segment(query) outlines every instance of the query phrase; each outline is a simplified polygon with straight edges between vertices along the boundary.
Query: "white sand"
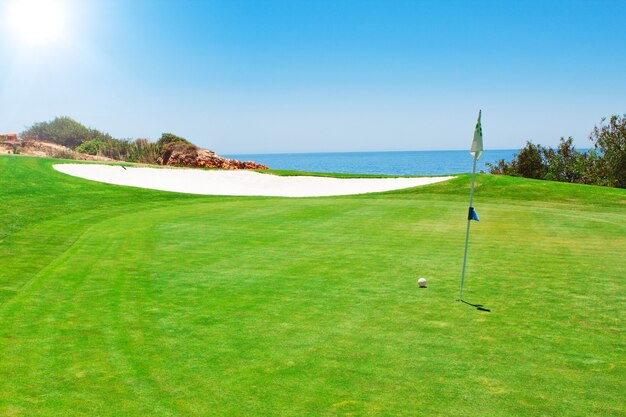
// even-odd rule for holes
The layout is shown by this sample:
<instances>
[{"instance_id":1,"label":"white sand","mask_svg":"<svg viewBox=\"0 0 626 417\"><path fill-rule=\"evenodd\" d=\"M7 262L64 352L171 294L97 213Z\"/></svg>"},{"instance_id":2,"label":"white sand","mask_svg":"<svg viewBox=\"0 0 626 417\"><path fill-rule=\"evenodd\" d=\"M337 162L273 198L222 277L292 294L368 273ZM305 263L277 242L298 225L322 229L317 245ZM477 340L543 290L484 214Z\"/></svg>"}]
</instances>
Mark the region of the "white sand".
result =
<instances>
[{"instance_id":1,"label":"white sand","mask_svg":"<svg viewBox=\"0 0 626 417\"><path fill-rule=\"evenodd\" d=\"M302 176L292 176L286 177L241 170L228 171L216 170L149 168L130 168L124 169L120 166L89 164L59 164L53 166L56 170L70 175L100 182L159 190L195 194L243 196L315 197L371 193L414 187L444 181L454 177L388 178L364 178L348 179Z\"/></svg>"}]
</instances>

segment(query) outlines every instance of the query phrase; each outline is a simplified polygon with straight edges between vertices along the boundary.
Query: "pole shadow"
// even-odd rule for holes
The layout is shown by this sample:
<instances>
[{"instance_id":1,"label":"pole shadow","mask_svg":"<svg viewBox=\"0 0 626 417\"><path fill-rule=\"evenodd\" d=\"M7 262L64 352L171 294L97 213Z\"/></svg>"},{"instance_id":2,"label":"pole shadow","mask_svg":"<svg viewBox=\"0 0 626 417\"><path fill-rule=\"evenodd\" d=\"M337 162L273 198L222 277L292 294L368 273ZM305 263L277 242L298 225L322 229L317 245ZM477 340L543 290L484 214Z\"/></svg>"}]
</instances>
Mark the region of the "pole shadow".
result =
<instances>
[{"instance_id":1,"label":"pole shadow","mask_svg":"<svg viewBox=\"0 0 626 417\"><path fill-rule=\"evenodd\" d=\"M456 300L461 302L476 308L477 310L487 312L491 312L491 309L484 308L482 304L473 304L464 300Z\"/></svg>"}]
</instances>

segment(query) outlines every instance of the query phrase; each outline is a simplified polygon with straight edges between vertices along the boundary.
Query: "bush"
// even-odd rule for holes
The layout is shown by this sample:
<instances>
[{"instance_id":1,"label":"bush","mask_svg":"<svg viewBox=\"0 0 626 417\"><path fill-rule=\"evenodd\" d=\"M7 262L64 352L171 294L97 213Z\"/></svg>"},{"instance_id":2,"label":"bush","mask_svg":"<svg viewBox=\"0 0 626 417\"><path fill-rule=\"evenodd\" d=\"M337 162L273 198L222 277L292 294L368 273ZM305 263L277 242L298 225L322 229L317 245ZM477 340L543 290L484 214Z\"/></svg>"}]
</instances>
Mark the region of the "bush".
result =
<instances>
[{"instance_id":1,"label":"bush","mask_svg":"<svg viewBox=\"0 0 626 417\"><path fill-rule=\"evenodd\" d=\"M56 151L51 155L52 158L61 159L77 159L77 156L75 152L74 152L70 150L63 149Z\"/></svg>"},{"instance_id":2,"label":"bush","mask_svg":"<svg viewBox=\"0 0 626 417\"><path fill-rule=\"evenodd\" d=\"M174 151L194 155L198 148L186 139L170 133L163 133L156 143L151 142L147 139L142 138L134 140L126 139L115 139L108 134L87 127L68 117L58 117L51 121L36 123L19 135L25 140L35 140L56 143L74 149L78 152L93 155L98 155L118 160L151 164L156 164L163 160L167 161ZM69 159L76 156L74 152L58 151L53 157Z\"/></svg>"},{"instance_id":3,"label":"bush","mask_svg":"<svg viewBox=\"0 0 626 417\"><path fill-rule=\"evenodd\" d=\"M564 182L570 182L590 184L598 184L596 168L598 158L596 152L583 153L576 150L573 144L573 137L567 139L561 138L559 146L555 149L532 144L529 140L523 149L509 162L500 159L495 165L488 164L491 173L525 177L527 178L540 179Z\"/></svg>"},{"instance_id":4,"label":"bush","mask_svg":"<svg viewBox=\"0 0 626 417\"><path fill-rule=\"evenodd\" d=\"M91 140L107 141L113 139L110 135L101 132L97 130L88 128L76 121L68 117L58 117L51 121L36 123L19 135L25 140L34 140L45 141L59 144L73 149L85 142Z\"/></svg>"},{"instance_id":5,"label":"bush","mask_svg":"<svg viewBox=\"0 0 626 417\"><path fill-rule=\"evenodd\" d=\"M596 126L589 137L593 144L595 149L585 152L580 152L575 149L572 136L567 139L561 138L559 145L556 149L542 147L528 141L523 149L509 162L502 160L488 166L491 173L557 181L598 185L626 188L626 116L611 116L609 122L605 124L606 119L602 119L600 126Z\"/></svg>"},{"instance_id":6,"label":"bush","mask_svg":"<svg viewBox=\"0 0 626 417\"><path fill-rule=\"evenodd\" d=\"M132 162L136 162L150 164L156 164L158 159L161 154L161 146L157 143L153 143L146 139L142 138L136 140L130 144L128 154L126 160Z\"/></svg>"},{"instance_id":7,"label":"bush","mask_svg":"<svg viewBox=\"0 0 626 417\"><path fill-rule=\"evenodd\" d=\"M184 138L175 135L170 133L162 133L161 137L157 142L158 145L162 147L166 145L166 144L178 142L190 143L189 141Z\"/></svg>"},{"instance_id":8,"label":"bush","mask_svg":"<svg viewBox=\"0 0 626 417\"><path fill-rule=\"evenodd\" d=\"M541 179L545 177L547 169L543 159L545 153L545 149L539 145L535 145L531 142L527 141L526 145L519 153L515 155L513 160L509 163L504 160L499 160L495 165L491 164L487 164L491 173L524 177L529 178Z\"/></svg>"},{"instance_id":9,"label":"bush","mask_svg":"<svg viewBox=\"0 0 626 417\"><path fill-rule=\"evenodd\" d=\"M535 145L528 141L525 147L521 150L516 159L517 171L522 177L538 179L545 177L546 169L543 160L543 154L545 153L545 149L539 145Z\"/></svg>"},{"instance_id":10,"label":"bush","mask_svg":"<svg viewBox=\"0 0 626 417\"><path fill-rule=\"evenodd\" d=\"M594 183L597 156L596 152L583 153L576 150L573 144L573 140L571 137L567 139L561 138L559 146L555 149L551 148L546 148L540 145L535 145L529 141L523 149L509 162L501 160L495 164L488 164L491 173L525 177L530 178L565 182Z\"/></svg>"},{"instance_id":11,"label":"bush","mask_svg":"<svg viewBox=\"0 0 626 417\"><path fill-rule=\"evenodd\" d=\"M626 115L619 116L613 115L605 125L606 118L602 119L600 125L595 127L589 138L600 155L598 163L598 174L607 185L622 188L626 188Z\"/></svg>"},{"instance_id":12,"label":"bush","mask_svg":"<svg viewBox=\"0 0 626 417\"><path fill-rule=\"evenodd\" d=\"M99 155L118 160L122 160L130 162L136 162L150 164L157 164L157 160L161 154L161 146L156 143L151 142L147 139L141 138L133 141L128 139L121 140L113 139L106 142L99 150Z\"/></svg>"},{"instance_id":13,"label":"bush","mask_svg":"<svg viewBox=\"0 0 626 417\"><path fill-rule=\"evenodd\" d=\"M125 139L123 140L114 139L110 139L100 148L99 153L102 156L118 160L126 160L129 153L130 147L130 141Z\"/></svg>"},{"instance_id":14,"label":"bush","mask_svg":"<svg viewBox=\"0 0 626 417\"><path fill-rule=\"evenodd\" d=\"M584 153L576 150L573 144L573 138L569 136L568 140L561 137L559 147L555 150L551 148L544 149L544 162L546 166L546 173L544 179L564 182L592 184L597 183L596 176L596 169L597 153L593 151Z\"/></svg>"},{"instance_id":15,"label":"bush","mask_svg":"<svg viewBox=\"0 0 626 417\"><path fill-rule=\"evenodd\" d=\"M99 154L100 150L106 145L106 142L99 140L91 140L84 142L75 148L77 152L83 153L91 155L95 155Z\"/></svg>"}]
</instances>

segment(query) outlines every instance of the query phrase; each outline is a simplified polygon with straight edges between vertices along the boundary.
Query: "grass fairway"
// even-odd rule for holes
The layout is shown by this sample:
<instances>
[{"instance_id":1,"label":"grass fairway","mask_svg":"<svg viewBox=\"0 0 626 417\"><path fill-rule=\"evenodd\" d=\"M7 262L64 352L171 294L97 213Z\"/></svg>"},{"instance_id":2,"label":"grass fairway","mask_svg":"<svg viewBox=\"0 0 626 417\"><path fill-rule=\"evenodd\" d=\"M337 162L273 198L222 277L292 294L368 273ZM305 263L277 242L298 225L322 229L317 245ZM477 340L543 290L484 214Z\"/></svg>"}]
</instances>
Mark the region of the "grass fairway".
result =
<instances>
[{"instance_id":1,"label":"grass fairway","mask_svg":"<svg viewBox=\"0 0 626 417\"><path fill-rule=\"evenodd\" d=\"M298 199L194 196L107 185L66 176L50 168L55 161L23 157L0 157L2 208L0 221L0 416L625 416L626 368L626 190L534 181L517 178L478 176L475 200L481 223L473 223L464 298L493 310L488 314L457 302L470 176L416 189L361 196ZM429 288L418 290L416 282L420 275L429 278Z\"/></svg>"}]
</instances>

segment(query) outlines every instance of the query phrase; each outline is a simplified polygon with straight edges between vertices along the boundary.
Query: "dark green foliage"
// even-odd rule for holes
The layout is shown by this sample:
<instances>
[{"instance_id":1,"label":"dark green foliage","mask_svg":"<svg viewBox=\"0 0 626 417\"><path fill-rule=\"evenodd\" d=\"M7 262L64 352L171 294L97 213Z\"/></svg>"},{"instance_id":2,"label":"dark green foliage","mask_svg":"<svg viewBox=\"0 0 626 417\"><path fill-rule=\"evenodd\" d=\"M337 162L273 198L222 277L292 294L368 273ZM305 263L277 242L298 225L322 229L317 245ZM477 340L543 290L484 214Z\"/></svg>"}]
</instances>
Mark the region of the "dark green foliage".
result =
<instances>
[{"instance_id":1,"label":"dark green foliage","mask_svg":"<svg viewBox=\"0 0 626 417\"><path fill-rule=\"evenodd\" d=\"M51 121L36 123L19 135L25 140L37 140L50 142L60 144L73 149L85 142L91 140L107 141L113 139L110 135L99 131L95 129L91 129L72 119L64 116L65 117L58 117Z\"/></svg>"},{"instance_id":2,"label":"dark green foliage","mask_svg":"<svg viewBox=\"0 0 626 417\"><path fill-rule=\"evenodd\" d=\"M150 164L166 164L173 153L180 153L193 157L197 155L197 147L186 139L170 133L163 133L158 141L154 143L147 139L142 138L134 140L130 139L116 139L108 134L86 127L80 123L68 117L58 117L51 121L35 123L19 135L25 140L33 140L56 143L67 147L81 153L92 155L97 155L117 160ZM64 159L71 159L77 157L73 152L64 150L56 153L54 157Z\"/></svg>"},{"instance_id":3,"label":"dark green foliage","mask_svg":"<svg viewBox=\"0 0 626 417\"><path fill-rule=\"evenodd\" d=\"M157 164L159 159L167 161L174 151L185 152L193 155L198 148L187 140L171 133L163 133L155 144L148 139L140 138L135 140L129 139L115 139L111 135L86 127L80 123L68 117L58 117L51 121L35 123L19 135L25 140L35 140L56 143L86 154L103 156L111 159L150 164ZM71 159L76 156L73 152L59 151L54 157L65 159Z\"/></svg>"},{"instance_id":4,"label":"dark green foliage","mask_svg":"<svg viewBox=\"0 0 626 417\"><path fill-rule=\"evenodd\" d=\"M599 167L599 173L606 182L606 185L622 188L626 188L626 115L619 116L614 115L609 119L608 124L605 124L606 119L602 118L600 126L595 126L593 131L589 137L592 142L601 155Z\"/></svg>"},{"instance_id":5,"label":"dark green foliage","mask_svg":"<svg viewBox=\"0 0 626 417\"><path fill-rule=\"evenodd\" d=\"M181 142L190 143L189 141L184 138L175 135L170 133L162 133L161 138L156 143L162 147L167 144L170 143Z\"/></svg>"},{"instance_id":6,"label":"dark green foliage","mask_svg":"<svg viewBox=\"0 0 626 417\"><path fill-rule=\"evenodd\" d=\"M99 140L90 140L83 143L76 147L76 151L82 153L93 155L97 155L102 148L106 145L106 142Z\"/></svg>"},{"instance_id":7,"label":"dark green foliage","mask_svg":"<svg viewBox=\"0 0 626 417\"><path fill-rule=\"evenodd\" d=\"M559 145L556 149L548 148L528 142L524 148L517 154L511 162L500 160L495 165L489 164L491 173L524 177L529 178L565 182L589 184L599 184L596 180L597 153L592 151L585 153L577 151L573 144L573 137L567 139L561 138Z\"/></svg>"},{"instance_id":8,"label":"dark green foliage","mask_svg":"<svg viewBox=\"0 0 626 417\"><path fill-rule=\"evenodd\" d=\"M515 155L514 159L509 163L504 160L500 160L495 165L488 164L491 173L496 174L510 175L536 179L544 179L547 172L547 167L544 161L544 156L547 150L540 145L536 145L529 141L527 141L526 145L519 153Z\"/></svg>"},{"instance_id":9,"label":"dark green foliage","mask_svg":"<svg viewBox=\"0 0 626 417\"><path fill-rule=\"evenodd\" d=\"M113 139L108 141L101 147L99 155L118 160L125 160L129 153L130 145L131 144L130 140L124 139L121 140L117 139Z\"/></svg>"},{"instance_id":10,"label":"dark green foliage","mask_svg":"<svg viewBox=\"0 0 626 417\"><path fill-rule=\"evenodd\" d=\"M573 137L567 139L561 138L559 145L557 149L547 148L543 149L543 160L548 169L543 179L565 182L589 184L598 184L595 180L598 161L598 155L596 151L580 152L576 150L573 144Z\"/></svg>"},{"instance_id":11,"label":"dark green foliage","mask_svg":"<svg viewBox=\"0 0 626 417\"><path fill-rule=\"evenodd\" d=\"M122 160L130 162L135 162L151 164L155 164L157 159L160 154L160 148L157 143L153 143L144 138L135 140L125 139L120 140L114 139L106 142L99 151L99 155L118 160Z\"/></svg>"},{"instance_id":12,"label":"dark green foliage","mask_svg":"<svg viewBox=\"0 0 626 417\"><path fill-rule=\"evenodd\" d=\"M567 139L561 138L559 145L556 149L535 145L529 141L526 145L514 158L510 163L502 159L495 164L488 164L491 173L524 177L528 178L626 188L626 116L611 116L608 124L604 123L606 119L602 119L600 126L596 126L589 137L593 144L595 149L585 152L580 152L575 149L572 136Z\"/></svg>"},{"instance_id":13,"label":"dark green foliage","mask_svg":"<svg viewBox=\"0 0 626 417\"><path fill-rule=\"evenodd\" d=\"M539 179L545 176L545 167L543 163L542 156L546 150L542 146L533 144L529 141L517 156L517 170L521 176L528 178Z\"/></svg>"}]
</instances>

